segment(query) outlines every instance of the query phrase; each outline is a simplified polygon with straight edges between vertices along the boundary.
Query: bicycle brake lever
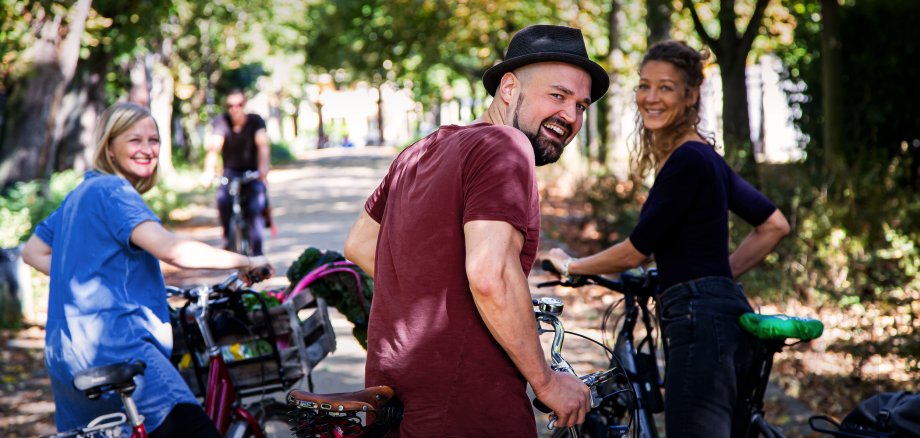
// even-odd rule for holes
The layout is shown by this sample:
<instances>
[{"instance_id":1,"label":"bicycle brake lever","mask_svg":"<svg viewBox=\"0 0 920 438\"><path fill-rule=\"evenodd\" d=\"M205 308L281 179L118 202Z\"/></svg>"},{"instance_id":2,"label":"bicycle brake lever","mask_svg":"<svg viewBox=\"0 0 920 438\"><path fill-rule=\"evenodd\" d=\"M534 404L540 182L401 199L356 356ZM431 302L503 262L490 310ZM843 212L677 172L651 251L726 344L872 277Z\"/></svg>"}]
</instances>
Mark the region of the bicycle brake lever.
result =
<instances>
[{"instance_id":1,"label":"bicycle brake lever","mask_svg":"<svg viewBox=\"0 0 920 438\"><path fill-rule=\"evenodd\" d=\"M543 282L537 284L536 286L537 288L541 288L560 285L563 285L563 282L559 280L555 280L551 281Z\"/></svg>"}]
</instances>

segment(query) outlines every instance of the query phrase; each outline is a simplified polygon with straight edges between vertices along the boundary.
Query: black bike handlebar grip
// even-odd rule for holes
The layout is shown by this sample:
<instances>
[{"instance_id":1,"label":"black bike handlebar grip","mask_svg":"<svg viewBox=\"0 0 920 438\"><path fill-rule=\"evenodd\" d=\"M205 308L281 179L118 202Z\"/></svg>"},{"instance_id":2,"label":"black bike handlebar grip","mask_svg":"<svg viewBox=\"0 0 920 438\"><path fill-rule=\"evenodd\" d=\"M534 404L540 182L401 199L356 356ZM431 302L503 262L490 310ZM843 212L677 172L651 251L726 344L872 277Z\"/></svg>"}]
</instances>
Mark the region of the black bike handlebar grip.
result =
<instances>
[{"instance_id":1,"label":"black bike handlebar grip","mask_svg":"<svg viewBox=\"0 0 920 438\"><path fill-rule=\"evenodd\" d=\"M535 398L532 403L535 408L540 411L547 414L552 412L552 409L551 409L542 402L539 399Z\"/></svg>"},{"instance_id":2,"label":"black bike handlebar grip","mask_svg":"<svg viewBox=\"0 0 920 438\"><path fill-rule=\"evenodd\" d=\"M541 266L544 271L550 272L555 274L559 274L559 273L554 266L551 261L545 259L543 260L542 261Z\"/></svg>"}]
</instances>

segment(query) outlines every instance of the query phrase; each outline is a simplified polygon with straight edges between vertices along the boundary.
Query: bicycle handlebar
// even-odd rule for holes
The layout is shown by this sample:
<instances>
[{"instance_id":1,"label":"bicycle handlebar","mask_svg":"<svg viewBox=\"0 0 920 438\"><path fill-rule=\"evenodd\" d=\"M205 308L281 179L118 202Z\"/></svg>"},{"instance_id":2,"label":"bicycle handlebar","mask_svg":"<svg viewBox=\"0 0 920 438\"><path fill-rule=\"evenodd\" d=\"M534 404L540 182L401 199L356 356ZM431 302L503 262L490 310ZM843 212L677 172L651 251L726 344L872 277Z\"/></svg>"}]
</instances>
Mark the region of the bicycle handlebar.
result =
<instances>
[{"instance_id":1,"label":"bicycle handlebar","mask_svg":"<svg viewBox=\"0 0 920 438\"><path fill-rule=\"evenodd\" d=\"M644 297L653 297L657 291L658 279L657 269L653 268L648 270L630 271L621 272L619 280L614 280L598 275L570 275L557 280L539 283L538 288L553 286L578 287L589 285L597 285L621 293ZM549 260L543 260L541 266L543 270L557 275L561 275Z\"/></svg>"},{"instance_id":2,"label":"bicycle handlebar","mask_svg":"<svg viewBox=\"0 0 920 438\"><path fill-rule=\"evenodd\" d=\"M244 280L240 278L239 273L231 273L225 280L220 283L212 285L202 285L189 288L182 288L174 286L166 286L166 292L168 297L181 297L191 301L197 301L202 295L206 296L212 293L226 293L235 291L247 284ZM252 284L260 282L268 278L272 272L270 267L266 266L262 266L251 271L246 277Z\"/></svg>"},{"instance_id":3,"label":"bicycle handlebar","mask_svg":"<svg viewBox=\"0 0 920 438\"><path fill-rule=\"evenodd\" d=\"M552 326L554 335L550 354L552 362L551 368L555 371L567 372L579 378L590 390L592 409L598 407L604 399L615 394L600 395L597 388L611 379L617 370L613 369L594 373L579 377L571 366L564 358L561 351L564 338L566 332L561 321L558 317L563 309L563 302L557 298L545 297L539 300L533 299L533 304L536 308L535 315L538 322L545 322ZM544 413L552 413L551 409L538 399L534 398L533 403L534 407ZM548 428L552 429L556 419L554 416L548 424Z\"/></svg>"}]
</instances>

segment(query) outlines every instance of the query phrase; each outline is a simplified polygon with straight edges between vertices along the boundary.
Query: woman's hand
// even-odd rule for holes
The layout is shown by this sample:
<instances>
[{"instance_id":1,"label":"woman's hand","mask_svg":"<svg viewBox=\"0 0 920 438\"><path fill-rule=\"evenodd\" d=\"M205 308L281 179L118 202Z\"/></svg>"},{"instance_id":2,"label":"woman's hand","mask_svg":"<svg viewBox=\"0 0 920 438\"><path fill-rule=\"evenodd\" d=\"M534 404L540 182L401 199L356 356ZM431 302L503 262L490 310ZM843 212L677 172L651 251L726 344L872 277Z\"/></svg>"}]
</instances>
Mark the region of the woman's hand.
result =
<instances>
[{"instance_id":1,"label":"woman's hand","mask_svg":"<svg viewBox=\"0 0 920 438\"><path fill-rule=\"evenodd\" d=\"M246 258L250 261L247 267L240 269L238 276L248 285L262 281L272 277L274 275L275 271L265 256L254 256Z\"/></svg>"},{"instance_id":2,"label":"woman's hand","mask_svg":"<svg viewBox=\"0 0 920 438\"><path fill-rule=\"evenodd\" d=\"M563 266L567 260L571 259L572 257L561 249L555 248L544 254L543 260L547 260L551 262L556 272L556 273L563 274Z\"/></svg>"}]
</instances>

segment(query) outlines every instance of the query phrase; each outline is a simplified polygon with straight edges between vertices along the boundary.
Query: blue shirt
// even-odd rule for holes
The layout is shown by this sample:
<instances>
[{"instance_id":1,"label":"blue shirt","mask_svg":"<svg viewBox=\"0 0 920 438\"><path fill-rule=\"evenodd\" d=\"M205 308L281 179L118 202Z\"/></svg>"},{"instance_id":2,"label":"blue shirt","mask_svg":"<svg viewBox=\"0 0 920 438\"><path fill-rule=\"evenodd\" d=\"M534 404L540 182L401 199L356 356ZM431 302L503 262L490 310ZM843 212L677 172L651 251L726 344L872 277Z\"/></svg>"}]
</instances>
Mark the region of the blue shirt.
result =
<instances>
[{"instance_id":1,"label":"blue shirt","mask_svg":"<svg viewBox=\"0 0 920 438\"><path fill-rule=\"evenodd\" d=\"M157 258L129 242L133 228L146 221L159 221L128 181L120 177L92 172L86 172L84 181L67 196L59 208L38 225L34 234L52 248L45 356L55 400L55 420L59 431L83 426L97 416L120 410L122 405L117 395L91 402L72 386L73 374L84 369L137 359L144 360L148 366L144 376L136 379L138 386L133 396L149 430L156 429L176 403L197 403L196 399L169 360L172 347L172 338L164 283Z\"/></svg>"},{"instance_id":2,"label":"blue shirt","mask_svg":"<svg viewBox=\"0 0 920 438\"><path fill-rule=\"evenodd\" d=\"M683 144L673 151L658 174L640 213L639 222L630 236L630 241L639 252L648 256L654 254L660 276L661 290L684 281L710 276L732 277L728 247L729 238L728 212L732 211L751 225L760 225L776 210L775 206L761 193L733 171L711 145L691 141Z\"/></svg>"}]
</instances>

